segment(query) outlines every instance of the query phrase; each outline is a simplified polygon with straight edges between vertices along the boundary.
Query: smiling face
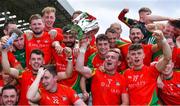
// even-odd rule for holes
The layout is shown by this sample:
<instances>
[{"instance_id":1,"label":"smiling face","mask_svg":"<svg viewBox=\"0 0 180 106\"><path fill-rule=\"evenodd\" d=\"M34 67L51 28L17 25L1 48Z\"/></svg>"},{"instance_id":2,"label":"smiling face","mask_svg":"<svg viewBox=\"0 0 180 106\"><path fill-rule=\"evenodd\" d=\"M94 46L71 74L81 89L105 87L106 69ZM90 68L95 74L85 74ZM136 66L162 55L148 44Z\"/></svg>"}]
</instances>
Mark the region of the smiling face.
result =
<instances>
[{"instance_id":1,"label":"smiling face","mask_svg":"<svg viewBox=\"0 0 180 106\"><path fill-rule=\"evenodd\" d=\"M18 96L17 92L13 89L7 89L3 91L2 94L2 101L3 105L8 106L12 106L16 105L16 104L18 100Z\"/></svg>"},{"instance_id":2,"label":"smiling face","mask_svg":"<svg viewBox=\"0 0 180 106\"><path fill-rule=\"evenodd\" d=\"M140 29L138 28L133 28L131 29L130 30L130 34L129 36L130 40L134 43L138 43L141 39L142 40L144 36Z\"/></svg>"},{"instance_id":3,"label":"smiling face","mask_svg":"<svg viewBox=\"0 0 180 106\"><path fill-rule=\"evenodd\" d=\"M169 24L166 24L164 30L163 28L163 32L164 36L174 36L174 27Z\"/></svg>"},{"instance_id":4,"label":"smiling face","mask_svg":"<svg viewBox=\"0 0 180 106\"><path fill-rule=\"evenodd\" d=\"M52 75L49 71L46 71L43 76L42 79L42 83L44 87L47 91L53 92L56 88L57 82L57 77Z\"/></svg>"},{"instance_id":5,"label":"smiling face","mask_svg":"<svg viewBox=\"0 0 180 106\"><path fill-rule=\"evenodd\" d=\"M37 72L39 68L43 65L44 61L43 56L39 54L32 53L30 59L29 63L33 69L33 70Z\"/></svg>"},{"instance_id":6,"label":"smiling face","mask_svg":"<svg viewBox=\"0 0 180 106\"><path fill-rule=\"evenodd\" d=\"M34 19L32 20L31 21L31 25L30 23L31 27L31 28L34 34L38 34L36 35L42 34L42 33L44 29L44 24L42 20L43 19Z\"/></svg>"},{"instance_id":7,"label":"smiling face","mask_svg":"<svg viewBox=\"0 0 180 106\"><path fill-rule=\"evenodd\" d=\"M45 23L45 28L46 26L48 30L49 29L53 28L53 27L55 20L55 13L53 12L46 12L48 13L44 13L43 18L43 19Z\"/></svg>"},{"instance_id":8,"label":"smiling face","mask_svg":"<svg viewBox=\"0 0 180 106\"><path fill-rule=\"evenodd\" d=\"M102 41L98 41L96 44L97 49L99 54L103 57L105 56L108 51L110 47L108 40L100 40Z\"/></svg>"},{"instance_id":9,"label":"smiling face","mask_svg":"<svg viewBox=\"0 0 180 106\"><path fill-rule=\"evenodd\" d=\"M75 44L76 37L72 34L70 33L65 33L63 34L64 36L63 43L68 47L73 48Z\"/></svg>"}]
</instances>

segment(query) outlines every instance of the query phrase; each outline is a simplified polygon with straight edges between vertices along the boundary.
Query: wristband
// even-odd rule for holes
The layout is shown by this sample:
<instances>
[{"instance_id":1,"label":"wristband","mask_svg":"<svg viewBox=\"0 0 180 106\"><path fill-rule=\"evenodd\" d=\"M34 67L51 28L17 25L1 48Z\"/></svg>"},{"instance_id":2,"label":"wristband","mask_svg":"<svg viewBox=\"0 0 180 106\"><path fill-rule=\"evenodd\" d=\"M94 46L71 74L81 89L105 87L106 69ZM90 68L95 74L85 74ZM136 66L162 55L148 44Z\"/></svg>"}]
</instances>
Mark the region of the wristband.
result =
<instances>
[{"instance_id":1,"label":"wristband","mask_svg":"<svg viewBox=\"0 0 180 106\"><path fill-rule=\"evenodd\" d=\"M72 56L70 57L69 58L68 56L67 61L72 61Z\"/></svg>"}]
</instances>

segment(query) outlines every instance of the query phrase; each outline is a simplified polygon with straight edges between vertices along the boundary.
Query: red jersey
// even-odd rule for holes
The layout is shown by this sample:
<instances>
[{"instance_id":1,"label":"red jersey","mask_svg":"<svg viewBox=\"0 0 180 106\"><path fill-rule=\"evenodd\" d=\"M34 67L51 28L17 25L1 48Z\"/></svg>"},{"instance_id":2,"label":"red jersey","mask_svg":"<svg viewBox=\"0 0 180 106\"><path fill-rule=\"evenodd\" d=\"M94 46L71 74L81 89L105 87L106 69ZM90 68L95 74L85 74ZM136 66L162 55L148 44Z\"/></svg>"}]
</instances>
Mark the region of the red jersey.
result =
<instances>
[{"instance_id":1,"label":"red jersey","mask_svg":"<svg viewBox=\"0 0 180 106\"><path fill-rule=\"evenodd\" d=\"M44 58L45 64L47 64L51 63L52 55L52 40L50 36L47 32L44 32L42 36L38 38L35 38L34 35L26 36L25 34L26 38L25 36L25 42L26 58L26 64L29 69L30 67L29 63L30 55L31 51L35 49L40 49L44 54Z\"/></svg>"},{"instance_id":2,"label":"red jersey","mask_svg":"<svg viewBox=\"0 0 180 106\"><path fill-rule=\"evenodd\" d=\"M95 52L97 51L96 45L95 42L95 37L92 36L92 39L89 46L88 47L85 53L85 62L83 63L87 64L89 56Z\"/></svg>"},{"instance_id":3,"label":"red jersey","mask_svg":"<svg viewBox=\"0 0 180 106\"><path fill-rule=\"evenodd\" d=\"M55 36L51 36L51 38L55 41L57 41L62 42L63 40L63 33L62 35L63 32L61 28L54 28L52 29L57 31L57 35Z\"/></svg>"},{"instance_id":4,"label":"red jersey","mask_svg":"<svg viewBox=\"0 0 180 106\"><path fill-rule=\"evenodd\" d=\"M152 45L146 45L142 44L145 56L144 60L143 60L145 65L149 66L150 65L153 53L152 50ZM126 60L127 55L128 53L128 49L131 44L127 44L127 45L121 47L120 50L121 48L121 52L122 54L124 59ZM127 62L126 63L127 65Z\"/></svg>"},{"instance_id":5,"label":"red jersey","mask_svg":"<svg viewBox=\"0 0 180 106\"><path fill-rule=\"evenodd\" d=\"M21 73L23 74L19 73L21 74L19 77L19 81L18 79L20 86L20 92L19 105L28 105L29 103L28 104L28 99L26 97L27 92L30 86L33 82L35 80L35 76L33 74L31 70L27 69L26 70Z\"/></svg>"},{"instance_id":6,"label":"red jersey","mask_svg":"<svg viewBox=\"0 0 180 106\"><path fill-rule=\"evenodd\" d=\"M126 82L123 76L120 74L116 72L115 73L114 75L110 75L104 72L102 72L98 69L93 71L95 71L94 77L93 75L92 79L91 88L92 95L92 99L93 105L120 105L122 101L121 100L121 96L123 93L127 93L126 88Z\"/></svg>"},{"instance_id":7,"label":"red jersey","mask_svg":"<svg viewBox=\"0 0 180 106\"><path fill-rule=\"evenodd\" d=\"M75 91L68 87L60 84L58 84L57 87L57 91L53 93L54 92L50 92L46 91L43 87L42 90L40 92L41 98L39 103L41 104L39 105L73 105L79 98Z\"/></svg>"},{"instance_id":8,"label":"red jersey","mask_svg":"<svg viewBox=\"0 0 180 106\"><path fill-rule=\"evenodd\" d=\"M180 105L180 72L175 71L174 70L173 75L171 79L163 80L164 85L162 89L159 90L159 95L161 99L165 105Z\"/></svg>"},{"instance_id":9,"label":"red jersey","mask_svg":"<svg viewBox=\"0 0 180 106\"><path fill-rule=\"evenodd\" d=\"M103 65L104 61L105 60L101 58L99 53L93 53L88 59L88 64L87 62L88 67L93 68L98 68Z\"/></svg>"},{"instance_id":10,"label":"red jersey","mask_svg":"<svg viewBox=\"0 0 180 106\"><path fill-rule=\"evenodd\" d=\"M134 70L134 68L126 70L124 74L125 78L126 78L129 92L129 95L130 105L153 105L157 104L158 100L157 95L157 80L159 73L155 66L143 66L141 70Z\"/></svg>"},{"instance_id":11,"label":"red jersey","mask_svg":"<svg viewBox=\"0 0 180 106\"><path fill-rule=\"evenodd\" d=\"M68 63L66 59L66 56L64 52L61 53L63 54L57 54L53 49L53 56L55 61L56 67L57 72L65 72L67 67L67 63ZM65 85L69 87L73 87L76 83L78 79L78 73L75 69L75 61L73 57L73 67L74 65L72 76L70 78L59 81L59 83Z\"/></svg>"},{"instance_id":12,"label":"red jersey","mask_svg":"<svg viewBox=\"0 0 180 106\"><path fill-rule=\"evenodd\" d=\"M14 53L9 52L7 53L8 57L8 60L12 68L13 67L17 67L15 66L20 65L20 62L18 62L14 55L12 54ZM1 65L2 56L0 52L0 63Z\"/></svg>"}]
</instances>

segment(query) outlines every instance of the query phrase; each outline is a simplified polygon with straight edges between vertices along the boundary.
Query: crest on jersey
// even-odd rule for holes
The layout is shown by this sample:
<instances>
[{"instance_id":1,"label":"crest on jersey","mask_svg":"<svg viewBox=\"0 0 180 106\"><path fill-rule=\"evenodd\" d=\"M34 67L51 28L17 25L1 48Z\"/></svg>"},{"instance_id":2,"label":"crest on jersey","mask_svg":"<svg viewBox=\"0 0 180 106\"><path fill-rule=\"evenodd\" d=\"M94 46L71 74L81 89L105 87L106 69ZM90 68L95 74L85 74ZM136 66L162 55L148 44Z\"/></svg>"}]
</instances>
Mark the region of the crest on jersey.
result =
<instances>
[{"instance_id":1,"label":"crest on jersey","mask_svg":"<svg viewBox=\"0 0 180 106\"><path fill-rule=\"evenodd\" d=\"M40 40L35 41L38 43L40 43Z\"/></svg>"},{"instance_id":2,"label":"crest on jersey","mask_svg":"<svg viewBox=\"0 0 180 106\"><path fill-rule=\"evenodd\" d=\"M66 96L62 96L62 101L66 101L67 99L67 97Z\"/></svg>"},{"instance_id":3,"label":"crest on jersey","mask_svg":"<svg viewBox=\"0 0 180 106\"><path fill-rule=\"evenodd\" d=\"M120 82L116 82L116 86L120 86Z\"/></svg>"}]
</instances>

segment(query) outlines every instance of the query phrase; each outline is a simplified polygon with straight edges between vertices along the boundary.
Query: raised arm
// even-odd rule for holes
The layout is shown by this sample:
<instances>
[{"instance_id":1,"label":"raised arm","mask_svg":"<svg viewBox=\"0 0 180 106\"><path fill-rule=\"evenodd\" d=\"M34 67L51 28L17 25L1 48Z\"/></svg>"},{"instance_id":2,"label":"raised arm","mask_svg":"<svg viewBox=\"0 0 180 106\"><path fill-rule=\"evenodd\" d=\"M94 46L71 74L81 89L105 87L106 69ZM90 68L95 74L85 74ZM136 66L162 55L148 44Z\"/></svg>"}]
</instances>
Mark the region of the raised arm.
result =
<instances>
[{"instance_id":1,"label":"raised arm","mask_svg":"<svg viewBox=\"0 0 180 106\"><path fill-rule=\"evenodd\" d=\"M77 66L75 66L77 71L81 73L81 74L87 78L91 77L92 75L92 71L89 67L85 67L84 64L84 59L86 50L88 45L88 41L85 40L87 39L83 39L82 42L80 49L80 52L77 58L76 65Z\"/></svg>"},{"instance_id":2,"label":"raised arm","mask_svg":"<svg viewBox=\"0 0 180 106\"><path fill-rule=\"evenodd\" d=\"M61 80L70 78L72 76L73 68L72 56L72 52L71 48L67 47L66 48L65 46L64 51L66 55L67 61L68 63L67 64L66 71L64 72L58 72L58 80Z\"/></svg>"},{"instance_id":3,"label":"raised arm","mask_svg":"<svg viewBox=\"0 0 180 106\"><path fill-rule=\"evenodd\" d=\"M52 47L54 47L54 48L58 54L61 54L63 50L62 46L61 46L59 41L53 41L52 43Z\"/></svg>"},{"instance_id":4,"label":"raised arm","mask_svg":"<svg viewBox=\"0 0 180 106\"><path fill-rule=\"evenodd\" d=\"M166 24L164 23L150 23L145 25L147 30L151 32L154 32L156 30L163 30L166 26Z\"/></svg>"},{"instance_id":5,"label":"raised arm","mask_svg":"<svg viewBox=\"0 0 180 106\"><path fill-rule=\"evenodd\" d=\"M131 26L137 23L137 20L132 19L125 17L125 14L129 12L129 9L128 8L124 8L120 13L118 17L118 19L128 26L129 27L133 27Z\"/></svg>"},{"instance_id":6,"label":"raised arm","mask_svg":"<svg viewBox=\"0 0 180 106\"><path fill-rule=\"evenodd\" d=\"M19 74L19 70L15 69L16 68L11 68L9 62L7 52L8 50L6 49L8 48L4 49L1 50L2 54L2 61L1 59L2 67L4 72L7 73L12 76L16 78L18 78ZM6 44L2 42L2 46L4 44Z\"/></svg>"},{"instance_id":7,"label":"raised arm","mask_svg":"<svg viewBox=\"0 0 180 106\"><path fill-rule=\"evenodd\" d=\"M120 13L118 17L118 19L122 21L123 23L125 20L125 14L129 12L129 9L128 8L124 8Z\"/></svg>"},{"instance_id":8,"label":"raised arm","mask_svg":"<svg viewBox=\"0 0 180 106\"><path fill-rule=\"evenodd\" d=\"M157 43L161 48L163 52L163 58L160 59L156 65L156 67L159 71L163 71L166 67L167 63L168 64L172 57L172 53L171 49L164 36L163 35L162 31L158 30L154 31L153 35L155 36L158 42Z\"/></svg>"},{"instance_id":9,"label":"raised arm","mask_svg":"<svg viewBox=\"0 0 180 106\"><path fill-rule=\"evenodd\" d=\"M145 21L147 24L150 23L157 21L165 21L172 20L172 18L163 16L155 15L146 15L145 17Z\"/></svg>"},{"instance_id":10,"label":"raised arm","mask_svg":"<svg viewBox=\"0 0 180 106\"><path fill-rule=\"evenodd\" d=\"M46 70L46 68L45 70L42 66L38 71L38 73L34 81L29 88L26 95L27 99L31 102L38 102L41 98L40 94L38 90L41 79L43 76Z\"/></svg>"}]
</instances>

